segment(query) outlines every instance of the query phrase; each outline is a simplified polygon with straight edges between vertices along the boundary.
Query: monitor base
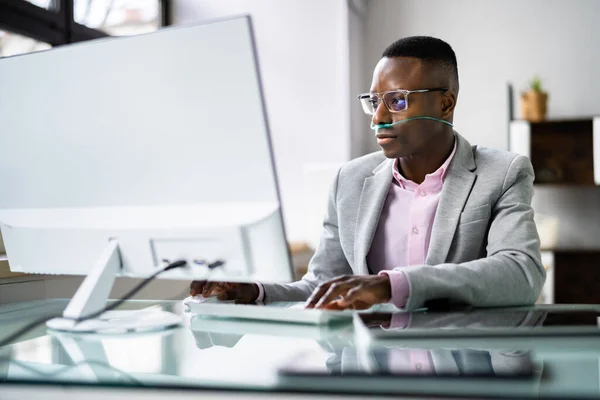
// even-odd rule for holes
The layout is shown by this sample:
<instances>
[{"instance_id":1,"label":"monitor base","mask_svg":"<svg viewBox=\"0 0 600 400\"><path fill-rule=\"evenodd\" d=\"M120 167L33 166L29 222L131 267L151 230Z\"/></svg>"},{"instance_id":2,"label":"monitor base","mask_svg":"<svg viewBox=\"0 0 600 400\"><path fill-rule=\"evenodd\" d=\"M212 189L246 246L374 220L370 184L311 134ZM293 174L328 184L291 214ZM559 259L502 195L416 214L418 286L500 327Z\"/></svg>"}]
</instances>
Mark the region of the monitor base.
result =
<instances>
[{"instance_id":1,"label":"monitor base","mask_svg":"<svg viewBox=\"0 0 600 400\"><path fill-rule=\"evenodd\" d=\"M78 323L75 320L67 318L54 318L46 322L47 327L53 330L65 332L82 333L113 333L136 332L153 331L165 329L182 324L182 317L170 312L153 309L147 310L131 310L107 311L97 318L83 321Z\"/></svg>"}]
</instances>

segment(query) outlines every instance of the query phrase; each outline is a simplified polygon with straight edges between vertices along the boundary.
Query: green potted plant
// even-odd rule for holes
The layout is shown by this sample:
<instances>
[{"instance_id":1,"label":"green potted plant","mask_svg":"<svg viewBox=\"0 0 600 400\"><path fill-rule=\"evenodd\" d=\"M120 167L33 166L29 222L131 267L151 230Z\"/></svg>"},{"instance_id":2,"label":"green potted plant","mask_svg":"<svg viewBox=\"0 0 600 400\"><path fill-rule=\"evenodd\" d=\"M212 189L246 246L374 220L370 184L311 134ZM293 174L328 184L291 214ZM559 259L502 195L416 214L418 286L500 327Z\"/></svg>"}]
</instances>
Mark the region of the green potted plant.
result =
<instances>
[{"instance_id":1,"label":"green potted plant","mask_svg":"<svg viewBox=\"0 0 600 400\"><path fill-rule=\"evenodd\" d=\"M530 82L530 86L528 90L521 93L520 105L522 118L529 121L536 122L542 121L546 119L548 94L543 91L541 79L536 75Z\"/></svg>"}]
</instances>

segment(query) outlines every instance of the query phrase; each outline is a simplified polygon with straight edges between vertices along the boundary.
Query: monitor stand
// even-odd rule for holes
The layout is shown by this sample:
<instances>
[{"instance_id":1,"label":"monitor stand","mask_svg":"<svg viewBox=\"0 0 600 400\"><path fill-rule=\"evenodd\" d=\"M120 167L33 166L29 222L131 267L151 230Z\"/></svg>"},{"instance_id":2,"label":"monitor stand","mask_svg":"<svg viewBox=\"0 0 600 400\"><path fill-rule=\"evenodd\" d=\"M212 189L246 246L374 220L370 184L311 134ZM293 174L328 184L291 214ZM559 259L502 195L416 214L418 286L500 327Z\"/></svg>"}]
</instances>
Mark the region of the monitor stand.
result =
<instances>
[{"instance_id":1,"label":"monitor stand","mask_svg":"<svg viewBox=\"0 0 600 400\"><path fill-rule=\"evenodd\" d=\"M47 321L47 327L54 330L71 332L110 333L121 333L131 331L148 331L164 329L181 324L183 318L173 313L155 309L116 311L108 311L93 319L77 322L78 319L97 312L104 308L113 285L116 275L121 270L121 260L118 241L110 241L99 260L90 271L65 309L62 318L55 318Z\"/></svg>"}]
</instances>

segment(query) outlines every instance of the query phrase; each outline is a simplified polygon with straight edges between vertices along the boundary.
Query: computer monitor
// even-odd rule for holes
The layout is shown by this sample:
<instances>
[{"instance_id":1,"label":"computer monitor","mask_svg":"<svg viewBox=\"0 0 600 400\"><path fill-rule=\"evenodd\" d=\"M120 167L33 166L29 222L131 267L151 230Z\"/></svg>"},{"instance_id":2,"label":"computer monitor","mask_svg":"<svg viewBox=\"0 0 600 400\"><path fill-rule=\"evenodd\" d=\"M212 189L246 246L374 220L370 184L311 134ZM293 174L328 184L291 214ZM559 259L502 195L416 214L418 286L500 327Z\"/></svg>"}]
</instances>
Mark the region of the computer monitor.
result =
<instances>
[{"instance_id":1,"label":"computer monitor","mask_svg":"<svg viewBox=\"0 0 600 400\"><path fill-rule=\"evenodd\" d=\"M30 273L88 275L63 315L77 318L103 308L115 276L147 277L170 261L186 259L189 267L167 272L161 278L197 280L288 282L294 277L287 247L276 175L250 17L246 16L185 27L175 27L136 37L110 38L65 46L43 52L0 60L0 181L0 223L11 270ZM71 322L53 326L62 329L95 329L90 321L76 325ZM211 270L207 265L219 259L225 263Z\"/></svg>"}]
</instances>

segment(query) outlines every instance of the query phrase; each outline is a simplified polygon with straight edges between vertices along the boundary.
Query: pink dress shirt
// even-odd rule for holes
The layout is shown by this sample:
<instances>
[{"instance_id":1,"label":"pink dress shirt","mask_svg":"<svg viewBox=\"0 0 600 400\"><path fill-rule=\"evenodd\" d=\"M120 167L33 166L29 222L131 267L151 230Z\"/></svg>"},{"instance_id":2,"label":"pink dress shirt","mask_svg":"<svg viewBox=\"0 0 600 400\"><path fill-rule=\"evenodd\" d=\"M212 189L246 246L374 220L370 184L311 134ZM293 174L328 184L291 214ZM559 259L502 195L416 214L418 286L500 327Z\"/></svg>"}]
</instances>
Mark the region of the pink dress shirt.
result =
<instances>
[{"instance_id":1,"label":"pink dress shirt","mask_svg":"<svg viewBox=\"0 0 600 400\"><path fill-rule=\"evenodd\" d=\"M431 374L435 373L435 368L431 359L431 355L428 350L418 349L409 349L391 348L389 351L389 359L388 366L390 372L397 373L404 372L406 373ZM390 325L383 328L393 330L404 329L409 325L411 317L410 313L394 313L391 318Z\"/></svg>"},{"instance_id":2,"label":"pink dress shirt","mask_svg":"<svg viewBox=\"0 0 600 400\"><path fill-rule=\"evenodd\" d=\"M390 302L400 308L405 306L410 294L410 287L406 274L402 271L402 267L424 265L427 256L433 224L447 169L456 151L456 140L454 148L450 155L436 171L427 175L422 183L418 184L403 177L399 171L397 161L393 163L392 173L393 177L367 259L367 264L372 274L385 274L389 276L392 296Z\"/></svg>"},{"instance_id":3,"label":"pink dress shirt","mask_svg":"<svg viewBox=\"0 0 600 400\"><path fill-rule=\"evenodd\" d=\"M367 264L372 274L385 274L389 276L392 296L390 302L401 309L405 306L410 294L409 282L405 274L401 271L402 267L425 264L433 224L443 185L445 175L448 167L456 151L456 140L451 154L435 172L428 174L420 185L403 177L399 171L396 160L393 164L392 173L393 177L367 259ZM264 299L264 287L256 281L259 291L259 295L256 301L261 303Z\"/></svg>"}]
</instances>

